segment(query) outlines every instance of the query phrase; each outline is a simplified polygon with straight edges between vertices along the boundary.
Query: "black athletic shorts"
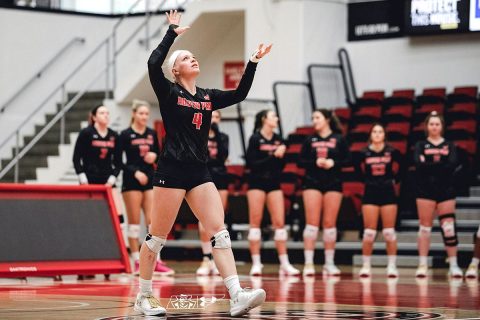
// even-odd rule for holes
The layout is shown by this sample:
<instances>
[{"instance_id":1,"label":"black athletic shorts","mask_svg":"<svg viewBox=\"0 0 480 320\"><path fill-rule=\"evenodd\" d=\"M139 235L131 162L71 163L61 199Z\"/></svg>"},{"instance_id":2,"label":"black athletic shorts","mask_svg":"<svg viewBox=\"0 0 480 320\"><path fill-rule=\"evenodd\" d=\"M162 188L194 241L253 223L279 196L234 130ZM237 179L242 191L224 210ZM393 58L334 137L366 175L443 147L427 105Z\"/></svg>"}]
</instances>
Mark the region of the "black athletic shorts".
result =
<instances>
[{"instance_id":1,"label":"black athletic shorts","mask_svg":"<svg viewBox=\"0 0 480 320\"><path fill-rule=\"evenodd\" d=\"M142 192L153 189L152 178L153 180L153 172L147 173L143 172L148 176L148 181L146 185L141 185L132 172L124 170L123 174L122 191L122 192L133 191L140 191Z\"/></svg>"},{"instance_id":2,"label":"black athletic shorts","mask_svg":"<svg viewBox=\"0 0 480 320\"><path fill-rule=\"evenodd\" d=\"M278 190L280 190L280 182L279 178L262 178L253 176L249 176L248 181L248 190L255 190L253 189L261 190L267 193Z\"/></svg>"},{"instance_id":3,"label":"black athletic shorts","mask_svg":"<svg viewBox=\"0 0 480 320\"><path fill-rule=\"evenodd\" d=\"M88 184L103 185L105 185L107 182L110 176L110 174L108 175L97 175L89 174L87 173ZM111 187L113 188L116 186L114 185Z\"/></svg>"},{"instance_id":4,"label":"black athletic shorts","mask_svg":"<svg viewBox=\"0 0 480 320\"><path fill-rule=\"evenodd\" d=\"M212 172L210 172L214 183L218 191L219 190L226 190L228 189L229 179L229 175L227 174L220 174Z\"/></svg>"},{"instance_id":5,"label":"black athletic shorts","mask_svg":"<svg viewBox=\"0 0 480 320\"><path fill-rule=\"evenodd\" d=\"M418 183L417 186L417 192L416 199L425 199L432 200L438 203L440 203L448 200L452 200L456 198L456 193L453 186L440 183L437 184L433 183Z\"/></svg>"},{"instance_id":6,"label":"black athletic shorts","mask_svg":"<svg viewBox=\"0 0 480 320\"><path fill-rule=\"evenodd\" d=\"M397 204L397 198L394 187L393 185L383 186L377 186L365 185L365 189L364 194L362 200L362 205L368 205L383 206L388 205Z\"/></svg>"},{"instance_id":7,"label":"black athletic shorts","mask_svg":"<svg viewBox=\"0 0 480 320\"><path fill-rule=\"evenodd\" d=\"M306 175L303 180L302 189L305 190L310 189L314 189L320 191L321 193L334 192L339 192L341 193L343 191L341 179L334 179L330 181L324 182L317 179L308 175Z\"/></svg>"},{"instance_id":8,"label":"black athletic shorts","mask_svg":"<svg viewBox=\"0 0 480 320\"><path fill-rule=\"evenodd\" d=\"M212 177L208 169L206 164L198 163L185 163L169 159L160 158L157 164L157 168L154 175L153 182L153 186L168 188L183 189L188 191L202 184L213 181Z\"/></svg>"}]
</instances>

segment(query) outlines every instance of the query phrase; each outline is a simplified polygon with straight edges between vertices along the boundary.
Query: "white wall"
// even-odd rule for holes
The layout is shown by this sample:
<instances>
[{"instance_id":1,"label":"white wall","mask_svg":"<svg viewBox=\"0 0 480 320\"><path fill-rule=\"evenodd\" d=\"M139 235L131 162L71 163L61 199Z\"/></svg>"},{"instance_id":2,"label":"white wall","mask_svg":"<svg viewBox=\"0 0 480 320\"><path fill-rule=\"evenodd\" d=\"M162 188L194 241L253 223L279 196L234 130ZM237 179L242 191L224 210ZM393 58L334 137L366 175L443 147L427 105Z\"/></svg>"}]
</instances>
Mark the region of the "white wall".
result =
<instances>
[{"instance_id":1,"label":"white wall","mask_svg":"<svg viewBox=\"0 0 480 320\"><path fill-rule=\"evenodd\" d=\"M466 35L447 35L370 41L350 42L347 46L352 61L354 77L357 85L357 94L361 95L364 90L386 89L389 94L393 89L410 88L416 88L419 95L423 88L440 86L445 87L450 91L456 86L467 85L480 85L480 34L468 34Z\"/></svg>"}]
</instances>

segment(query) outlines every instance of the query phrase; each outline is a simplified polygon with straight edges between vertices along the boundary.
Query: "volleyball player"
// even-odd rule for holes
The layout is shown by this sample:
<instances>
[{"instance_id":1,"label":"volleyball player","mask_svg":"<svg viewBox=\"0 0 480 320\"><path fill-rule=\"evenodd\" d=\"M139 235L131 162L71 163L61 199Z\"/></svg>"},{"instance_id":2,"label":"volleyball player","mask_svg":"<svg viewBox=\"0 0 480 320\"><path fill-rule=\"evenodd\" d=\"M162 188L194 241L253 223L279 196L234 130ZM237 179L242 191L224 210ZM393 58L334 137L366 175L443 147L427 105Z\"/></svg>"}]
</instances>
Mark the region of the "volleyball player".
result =
<instances>
[{"instance_id":1,"label":"volleyball player","mask_svg":"<svg viewBox=\"0 0 480 320\"><path fill-rule=\"evenodd\" d=\"M323 275L340 276L340 270L334 265L334 257L337 235L336 222L342 199L342 186L341 171L342 167L350 158L348 146L341 132L339 121L331 110L323 109L317 109L311 114L315 133L307 138L302 147L299 159L299 166L304 167L306 171L303 183L303 199L305 208L306 224L303 234L305 263L303 271L304 276L315 276L314 259L314 253L320 222L322 220L324 246L325 250L325 263L323 267Z\"/></svg>"},{"instance_id":2,"label":"volleyball player","mask_svg":"<svg viewBox=\"0 0 480 320\"><path fill-rule=\"evenodd\" d=\"M419 218L418 246L419 256L419 265L416 273L417 277L427 277L428 269L427 260L430 243L431 230L435 213L438 214L443 239L448 256L449 268L449 276L462 278L463 274L457 263L457 248L458 242L455 221L455 191L453 186L454 172L457 166L457 157L455 144L444 139L443 134L445 127L443 117L434 111L426 117L425 125L426 140L420 141L415 145L414 159L416 166L416 172L417 192L416 201Z\"/></svg>"},{"instance_id":3,"label":"volleyball player","mask_svg":"<svg viewBox=\"0 0 480 320\"><path fill-rule=\"evenodd\" d=\"M269 53L271 46L260 45L256 52L251 56L241 80L236 90L226 91L196 87L196 80L200 71L198 61L191 52L184 50L173 51L168 61L167 69L175 82L168 81L162 70L162 65L172 44L177 36L187 31L189 27L179 27L180 14L171 11L167 16L170 26L162 41L150 56L148 63L150 81L158 99L166 132L165 145L157 162L158 166L154 175L154 198L150 231L140 252L140 291L137 296L134 309L146 315L164 315L166 311L152 294L152 275L157 255L165 244L167 236L172 227L184 197L190 207L204 227L211 240L213 257L230 295L230 315L235 316L242 315L265 301L266 293L263 289L250 290L241 288L237 273L229 234L224 225L224 214L220 197L207 167L208 156L207 149L212 111L232 105L245 99L252 84L257 64L262 57Z\"/></svg>"},{"instance_id":4,"label":"volleyball player","mask_svg":"<svg viewBox=\"0 0 480 320\"><path fill-rule=\"evenodd\" d=\"M288 234L285 228L285 212L283 192L280 188L280 176L285 164L284 157L286 146L280 136L274 132L278 125L279 120L275 112L268 110L263 110L256 115L254 132L249 141L246 157L246 161L250 171L248 179L248 187L247 196L249 211L249 220L250 226L248 237L252 259L252 264L250 275L257 276L262 274L262 267L260 254L261 238L261 223L266 203L274 230L274 238L279 257L280 265L279 274L284 275L297 275L301 272L293 267L289 261L286 244L288 238Z\"/></svg>"},{"instance_id":5,"label":"volleyball player","mask_svg":"<svg viewBox=\"0 0 480 320\"><path fill-rule=\"evenodd\" d=\"M138 275L139 267L139 245L140 223L140 216L142 209L145 216L145 221L148 227L150 223L150 215L153 197L153 187L152 182L154 170L154 165L159 153L159 144L156 131L146 126L150 113L150 107L148 103L144 101L134 100L132 107L132 115L130 127L122 131L119 137L119 145L122 153L125 152L126 158L126 162L123 166L123 178L122 193L127 212L128 222L128 229L127 233L130 251L134 264L134 273ZM159 257L155 266L154 272L163 275L171 275L175 272L163 263Z\"/></svg>"},{"instance_id":6,"label":"volleyball player","mask_svg":"<svg viewBox=\"0 0 480 320\"><path fill-rule=\"evenodd\" d=\"M377 230L378 221L381 216L383 230L381 231L386 242L388 259L387 272L387 277L398 277L398 272L396 266L397 242L396 237L395 226L397 214L397 198L394 186L398 174L400 162L400 153L386 142L386 134L384 125L377 123L372 126L369 135L368 146L362 150L358 165L360 172L364 177L365 189L362 202L362 210L364 229L362 250L363 266L358 274L362 277L367 277L371 276L371 257Z\"/></svg>"}]
</instances>

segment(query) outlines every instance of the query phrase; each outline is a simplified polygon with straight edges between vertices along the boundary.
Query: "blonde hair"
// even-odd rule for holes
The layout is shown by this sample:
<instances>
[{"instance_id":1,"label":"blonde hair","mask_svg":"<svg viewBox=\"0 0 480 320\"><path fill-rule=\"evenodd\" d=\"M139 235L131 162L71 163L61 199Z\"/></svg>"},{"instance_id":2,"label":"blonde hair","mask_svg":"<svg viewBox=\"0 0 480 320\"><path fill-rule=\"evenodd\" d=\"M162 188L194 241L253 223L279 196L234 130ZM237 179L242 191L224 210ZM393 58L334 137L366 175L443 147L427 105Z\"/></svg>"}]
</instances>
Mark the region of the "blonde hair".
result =
<instances>
[{"instance_id":1,"label":"blonde hair","mask_svg":"<svg viewBox=\"0 0 480 320\"><path fill-rule=\"evenodd\" d=\"M189 51L185 50L175 50L170 56L167 62L167 70L171 77L174 82L177 80L173 72L173 68L176 60L181 53L189 53Z\"/></svg>"},{"instance_id":2,"label":"blonde hair","mask_svg":"<svg viewBox=\"0 0 480 320\"><path fill-rule=\"evenodd\" d=\"M150 104L146 101L135 99L134 99L132 103L132 115L130 123L130 125L133 124L134 120L134 115L142 105L150 109Z\"/></svg>"}]
</instances>

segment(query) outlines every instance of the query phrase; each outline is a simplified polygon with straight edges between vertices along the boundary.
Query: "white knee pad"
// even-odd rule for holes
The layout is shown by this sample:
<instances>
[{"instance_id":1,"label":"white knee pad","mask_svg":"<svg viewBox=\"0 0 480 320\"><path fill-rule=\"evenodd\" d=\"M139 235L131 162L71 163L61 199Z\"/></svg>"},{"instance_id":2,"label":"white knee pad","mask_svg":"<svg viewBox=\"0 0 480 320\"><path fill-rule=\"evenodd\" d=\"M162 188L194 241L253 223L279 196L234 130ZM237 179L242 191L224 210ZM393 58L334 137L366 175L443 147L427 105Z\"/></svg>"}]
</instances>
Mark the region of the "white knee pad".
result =
<instances>
[{"instance_id":1,"label":"white knee pad","mask_svg":"<svg viewBox=\"0 0 480 320\"><path fill-rule=\"evenodd\" d=\"M166 239L151 235L152 234L147 234L145 241L145 243L150 250L155 253L158 254L166 243Z\"/></svg>"},{"instance_id":2,"label":"white knee pad","mask_svg":"<svg viewBox=\"0 0 480 320\"><path fill-rule=\"evenodd\" d=\"M215 234L210 240L211 240L212 248L217 249L227 249L231 248L231 241L230 236L228 231L224 229L224 230L221 231Z\"/></svg>"},{"instance_id":3,"label":"white knee pad","mask_svg":"<svg viewBox=\"0 0 480 320\"><path fill-rule=\"evenodd\" d=\"M384 228L382 231L383 236L385 240L385 241L389 242L397 240L396 239L396 233L394 228Z\"/></svg>"},{"instance_id":4,"label":"white knee pad","mask_svg":"<svg viewBox=\"0 0 480 320\"><path fill-rule=\"evenodd\" d=\"M374 242L375 240L376 235L377 231L373 229L364 229L363 236L363 240L367 242Z\"/></svg>"},{"instance_id":5,"label":"white knee pad","mask_svg":"<svg viewBox=\"0 0 480 320\"><path fill-rule=\"evenodd\" d=\"M336 242L337 236L337 229L335 228L325 228L327 229L323 229L323 241L326 242Z\"/></svg>"},{"instance_id":6,"label":"white knee pad","mask_svg":"<svg viewBox=\"0 0 480 320\"><path fill-rule=\"evenodd\" d=\"M261 232L260 228L250 228L247 239L250 241L260 241L261 239Z\"/></svg>"},{"instance_id":7,"label":"white knee pad","mask_svg":"<svg viewBox=\"0 0 480 320\"><path fill-rule=\"evenodd\" d=\"M316 240L317 240L319 227L313 225L307 224L303 232L303 239Z\"/></svg>"},{"instance_id":8,"label":"white knee pad","mask_svg":"<svg viewBox=\"0 0 480 320\"><path fill-rule=\"evenodd\" d=\"M433 228L421 225L420 225L418 233L418 237L425 238L429 238L431 234L431 229Z\"/></svg>"},{"instance_id":9,"label":"white knee pad","mask_svg":"<svg viewBox=\"0 0 480 320\"><path fill-rule=\"evenodd\" d=\"M274 235L274 240L277 241L286 241L288 238L288 234L287 230L283 228L278 228L280 229L276 229Z\"/></svg>"},{"instance_id":10,"label":"white knee pad","mask_svg":"<svg viewBox=\"0 0 480 320\"><path fill-rule=\"evenodd\" d=\"M137 239L139 238L140 230L140 225L136 224L129 224L127 230L127 234L128 238L133 238Z\"/></svg>"}]
</instances>

